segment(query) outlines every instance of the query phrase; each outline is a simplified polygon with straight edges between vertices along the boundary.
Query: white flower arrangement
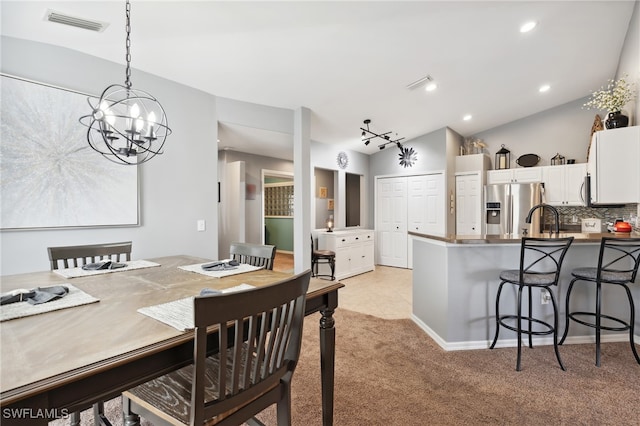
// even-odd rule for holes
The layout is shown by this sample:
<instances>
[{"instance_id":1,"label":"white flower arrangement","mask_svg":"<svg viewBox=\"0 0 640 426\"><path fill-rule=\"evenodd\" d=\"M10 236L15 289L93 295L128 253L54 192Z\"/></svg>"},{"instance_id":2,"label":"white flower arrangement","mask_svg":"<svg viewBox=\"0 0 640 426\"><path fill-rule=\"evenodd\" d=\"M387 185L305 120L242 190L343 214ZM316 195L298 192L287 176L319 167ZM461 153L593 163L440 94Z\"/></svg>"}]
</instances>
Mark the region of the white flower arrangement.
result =
<instances>
[{"instance_id":1,"label":"white flower arrangement","mask_svg":"<svg viewBox=\"0 0 640 426\"><path fill-rule=\"evenodd\" d=\"M627 83L628 74L624 74L622 78L618 80L610 80L606 88L601 87L601 90L593 92L589 101L583 105L588 109L594 108L611 112L620 112L627 103L635 98L636 94L635 87L635 82Z\"/></svg>"}]
</instances>

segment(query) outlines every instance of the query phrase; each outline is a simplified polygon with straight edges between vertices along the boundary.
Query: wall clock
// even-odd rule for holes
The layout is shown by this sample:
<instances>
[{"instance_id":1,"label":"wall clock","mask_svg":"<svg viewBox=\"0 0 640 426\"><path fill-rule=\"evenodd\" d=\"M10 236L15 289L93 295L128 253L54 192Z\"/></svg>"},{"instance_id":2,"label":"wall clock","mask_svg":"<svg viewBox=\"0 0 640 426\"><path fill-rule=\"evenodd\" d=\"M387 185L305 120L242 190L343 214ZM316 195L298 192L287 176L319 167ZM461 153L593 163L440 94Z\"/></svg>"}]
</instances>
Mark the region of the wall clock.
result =
<instances>
[{"instance_id":1,"label":"wall clock","mask_svg":"<svg viewBox=\"0 0 640 426\"><path fill-rule=\"evenodd\" d=\"M415 162L416 162L417 158L417 152L412 148L402 147L400 149L399 160L399 164L406 168L407 167L412 167Z\"/></svg>"},{"instance_id":2,"label":"wall clock","mask_svg":"<svg viewBox=\"0 0 640 426\"><path fill-rule=\"evenodd\" d=\"M344 151L340 151L337 157L337 162L338 166L342 169L344 169L347 167L349 160L347 155Z\"/></svg>"}]
</instances>

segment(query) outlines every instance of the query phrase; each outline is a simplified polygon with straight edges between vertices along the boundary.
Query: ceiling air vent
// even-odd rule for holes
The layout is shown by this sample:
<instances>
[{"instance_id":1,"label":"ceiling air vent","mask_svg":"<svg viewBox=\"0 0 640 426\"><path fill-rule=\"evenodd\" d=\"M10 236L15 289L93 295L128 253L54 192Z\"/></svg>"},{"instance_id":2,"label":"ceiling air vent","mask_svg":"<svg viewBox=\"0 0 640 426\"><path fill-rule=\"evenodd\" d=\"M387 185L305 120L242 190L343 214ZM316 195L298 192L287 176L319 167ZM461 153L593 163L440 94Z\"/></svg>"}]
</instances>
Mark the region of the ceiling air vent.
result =
<instances>
[{"instance_id":1,"label":"ceiling air vent","mask_svg":"<svg viewBox=\"0 0 640 426\"><path fill-rule=\"evenodd\" d=\"M51 22L63 24L92 31L101 32L108 27L109 24L105 22L95 21L77 17L72 16L59 12L48 9L45 15L45 20Z\"/></svg>"}]
</instances>

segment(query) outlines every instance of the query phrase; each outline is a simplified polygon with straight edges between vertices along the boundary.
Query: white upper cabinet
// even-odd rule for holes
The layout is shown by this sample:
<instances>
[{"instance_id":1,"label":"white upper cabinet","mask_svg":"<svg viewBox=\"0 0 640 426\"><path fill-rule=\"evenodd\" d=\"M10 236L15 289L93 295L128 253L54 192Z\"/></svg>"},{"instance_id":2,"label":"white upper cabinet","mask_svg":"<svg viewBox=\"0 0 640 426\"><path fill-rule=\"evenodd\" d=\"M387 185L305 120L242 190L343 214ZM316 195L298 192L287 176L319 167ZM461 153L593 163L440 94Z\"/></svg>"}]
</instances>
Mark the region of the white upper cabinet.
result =
<instances>
[{"instance_id":1,"label":"white upper cabinet","mask_svg":"<svg viewBox=\"0 0 640 426\"><path fill-rule=\"evenodd\" d=\"M550 166L542 167L543 180L545 187L545 200L547 204L562 206L585 206L584 193L584 181L587 170L586 162L581 164Z\"/></svg>"},{"instance_id":2,"label":"white upper cabinet","mask_svg":"<svg viewBox=\"0 0 640 426\"><path fill-rule=\"evenodd\" d=\"M487 171L487 184L516 183L521 183L542 182L542 167L524 167L526 168L504 169Z\"/></svg>"}]
</instances>

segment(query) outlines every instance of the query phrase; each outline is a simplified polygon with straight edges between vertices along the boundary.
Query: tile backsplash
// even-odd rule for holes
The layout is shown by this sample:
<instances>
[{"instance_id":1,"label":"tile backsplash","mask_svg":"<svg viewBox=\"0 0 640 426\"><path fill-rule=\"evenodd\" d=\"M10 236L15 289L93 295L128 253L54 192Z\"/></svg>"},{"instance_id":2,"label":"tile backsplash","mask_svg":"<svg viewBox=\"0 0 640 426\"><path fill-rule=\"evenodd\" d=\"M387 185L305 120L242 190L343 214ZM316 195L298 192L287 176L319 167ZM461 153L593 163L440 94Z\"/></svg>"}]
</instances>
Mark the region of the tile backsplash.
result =
<instances>
[{"instance_id":1,"label":"tile backsplash","mask_svg":"<svg viewBox=\"0 0 640 426\"><path fill-rule=\"evenodd\" d=\"M598 218L602 220L603 229L607 222L615 223L615 219L628 219L631 217L637 217L638 213L638 204L629 204L622 207L615 208L611 207L596 208L576 206L555 206L559 212L561 224L566 225L580 225L583 218ZM552 215L549 211L545 213L545 223L553 223Z\"/></svg>"}]
</instances>

